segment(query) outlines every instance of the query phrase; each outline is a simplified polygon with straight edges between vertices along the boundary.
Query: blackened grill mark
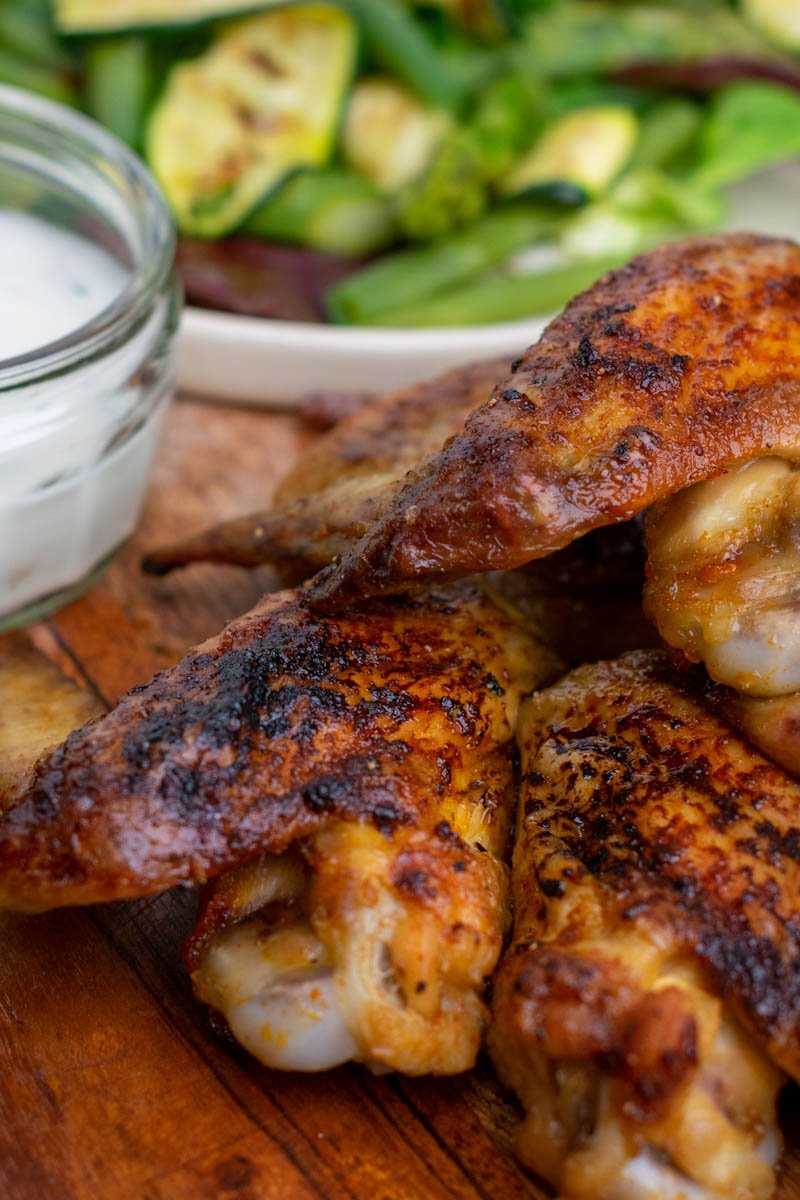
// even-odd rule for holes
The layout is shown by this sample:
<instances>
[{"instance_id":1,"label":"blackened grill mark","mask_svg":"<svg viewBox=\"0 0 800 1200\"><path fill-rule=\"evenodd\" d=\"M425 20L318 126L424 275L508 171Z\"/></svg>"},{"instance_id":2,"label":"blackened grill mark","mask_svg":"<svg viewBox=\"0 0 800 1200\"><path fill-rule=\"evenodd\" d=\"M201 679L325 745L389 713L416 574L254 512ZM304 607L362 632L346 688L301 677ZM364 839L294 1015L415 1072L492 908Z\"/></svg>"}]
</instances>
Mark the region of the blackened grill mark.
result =
<instances>
[{"instance_id":1,"label":"blackened grill mark","mask_svg":"<svg viewBox=\"0 0 800 1200\"><path fill-rule=\"evenodd\" d=\"M600 356L593 345L589 334L584 334L580 341L577 349L573 355L572 359L576 366L582 369L594 366L598 363Z\"/></svg>"},{"instance_id":2,"label":"blackened grill mark","mask_svg":"<svg viewBox=\"0 0 800 1200\"><path fill-rule=\"evenodd\" d=\"M422 869L409 869L396 876L394 880L395 887L399 890L419 899L432 900L436 898L437 892L434 878Z\"/></svg>"},{"instance_id":3,"label":"blackened grill mark","mask_svg":"<svg viewBox=\"0 0 800 1200\"><path fill-rule=\"evenodd\" d=\"M694 853L693 820L724 833L731 826L749 828L751 835L745 839L732 838L730 845L777 868L789 861L800 862L800 828L778 828L772 821L756 818L763 789L775 786L775 769L768 765L741 767L734 758L724 767L715 757L713 764L694 739L694 727L690 716L682 720L667 703L633 703L623 690L609 702L620 715L598 717L575 729L561 724L556 717L545 728L544 746L522 783L537 788L539 798L548 782L555 784L545 803L522 791L531 844L550 826L549 814L560 813L554 830L563 842L564 852L574 857L619 899L619 915L628 922L650 910L672 925L674 935L711 968L758 1028L781 1044L783 1038L791 1044L800 1021L800 919L777 880L755 875L747 862L729 861L712 842L697 862ZM596 760L610 757L636 764L629 776L615 771L599 775L594 765L588 775L580 769L587 755ZM769 935L750 921L749 905L774 914L780 935ZM655 677L678 681L676 686L692 696L700 690L693 675L675 676L664 667ZM668 806L669 819L657 817L655 829L646 823L640 832L639 820L644 809L658 814L662 797ZM547 897L557 896L564 878L541 880L540 891ZM714 744L724 765L728 736ZM580 710L569 709L573 721Z\"/></svg>"},{"instance_id":4,"label":"blackened grill mark","mask_svg":"<svg viewBox=\"0 0 800 1200\"><path fill-rule=\"evenodd\" d=\"M491 671L484 676L484 684L489 691L493 694L501 697L505 695L505 690Z\"/></svg>"},{"instance_id":5,"label":"blackened grill mark","mask_svg":"<svg viewBox=\"0 0 800 1200\"><path fill-rule=\"evenodd\" d=\"M445 695L440 701L440 706L461 734L466 737L471 737L475 735L480 714L479 707L470 701L464 702Z\"/></svg>"},{"instance_id":6,"label":"blackened grill mark","mask_svg":"<svg viewBox=\"0 0 800 1200\"><path fill-rule=\"evenodd\" d=\"M353 792L353 781L334 775L323 775L307 786L303 792L303 803L313 812L318 813L335 811L344 809Z\"/></svg>"},{"instance_id":7,"label":"blackened grill mark","mask_svg":"<svg viewBox=\"0 0 800 1200\"><path fill-rule=\"evenodd\" d=\"M539 887L546 897L551 898L557 898L562 897L565 893L565 887L562 880L553 878L541 878L539 881Z\"/></svg>"}]
</instances>

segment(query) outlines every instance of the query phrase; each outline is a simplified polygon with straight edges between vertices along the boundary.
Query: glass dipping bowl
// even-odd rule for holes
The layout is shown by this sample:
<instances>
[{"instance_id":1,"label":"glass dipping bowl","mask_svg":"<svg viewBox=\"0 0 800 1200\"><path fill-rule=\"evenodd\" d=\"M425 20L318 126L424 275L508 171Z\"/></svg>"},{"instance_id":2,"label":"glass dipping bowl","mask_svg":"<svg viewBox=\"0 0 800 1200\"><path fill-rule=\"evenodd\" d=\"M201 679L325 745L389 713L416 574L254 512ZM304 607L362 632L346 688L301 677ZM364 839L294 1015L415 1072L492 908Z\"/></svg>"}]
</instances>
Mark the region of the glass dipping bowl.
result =
<instances>
[{"instance_id":1,"label":"glass dipping bowl","mask_svg":"<svg viewBox=\"0 0 800 1200\"><path fill-rule=\"evenodd\" d=\"M135 527L139 517L162 418L174 385L174 346L180 298L173 274L174 233L167 207L142 162L109 132L66 107L11 88L0 87L0 211L15 210L86 240L116 272L120 280L105 308L58 338L13 357L0 357L0 629L32 621L71 600L90 584ZM0 287L11 285L3 280L4 249L0 237Z\"/></svg>"}]
</instances>

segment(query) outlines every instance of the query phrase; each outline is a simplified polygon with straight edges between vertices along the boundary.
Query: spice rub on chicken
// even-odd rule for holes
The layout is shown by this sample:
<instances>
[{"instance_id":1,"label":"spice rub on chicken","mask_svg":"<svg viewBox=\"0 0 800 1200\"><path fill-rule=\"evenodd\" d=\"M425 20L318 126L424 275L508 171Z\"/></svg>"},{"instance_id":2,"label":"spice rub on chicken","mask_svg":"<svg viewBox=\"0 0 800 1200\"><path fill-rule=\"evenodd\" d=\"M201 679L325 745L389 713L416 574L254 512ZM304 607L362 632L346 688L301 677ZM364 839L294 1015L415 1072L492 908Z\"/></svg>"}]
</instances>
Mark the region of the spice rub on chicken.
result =
<instances>
[{"instance_id":1,"label":"spice rub on chicken","mask_svg":"<svg viewBox=\"0 0 800 1200\"><path fill-rule=\"evenodd\" d=\"M363 406L313 443L280 483L270 508L226 522L185 540L153 550L143 561L148 572L158 575L195 562L210 561L250 567L271 562L287 582L300 582L345 552L367 530L388 505L395 487L409 469L416 466L463 426L466 415L488 397L496 381L508 371L507 360L496 360L458 369L421 384L382 397Z\"/></svg>"},{"instance_id":2,"label":"spice rub on chicken","mask_svg":"<svg viewBox=\"0 0 800 1200\"><path fill-rule=\"evenodd\" d=\"M576 1200L763 1199L772 1195L780 1140L775 1119L775 1099L785 1075L800 1078L800 858L795 845L800 784L765 759L701 702L701 687L672 671L659 652L636 652L615 661L581 667L525 704L520 723L523 781L513 875L516 931L496 977L491 1049L500 1074L522 1099L526 1114L517 1138L520 1157L566 1196Z\"/></svg>"},{"instance_id":3,"label":"spice rub on chicken","mask_svg":"<svg viewBox=\"0 0 800 1200\"><path fill-rule=\"evenodd\" d=\"M122 700L112 712L72 733L2 798L7 809L0 826L0 907L25 910L140 896L190 881L206 881L240 865L208 899L190 957L199 995L222 1010L235 1034L267 1064L317 1070L348 1057L412 1073L461 1071L473 1063L485 1022L483 987L499 956L508 913L506 852L512 813L512 743L520 698L552 672L552 661L529 614L504 595L500 579L436 589L395 603L373 601L345 617L319 618L309 612L304 592L280 592ZM323 1007L328 1037L308 1040L308 1022L319 1033Z\"/></svg>"},{"instance_id":4,"label":"spice rub on chicken","mask_svg":"<svg viewBox=\"0 0 800 1200\"><path fill-rule=\"evenodd\" d=\"M395 591L414 582L514 566L549 553L596 527L628 519L655 501L744 461L766 454L793 456L800 441L800 247L791 242L735 233L666 245L611 273L571 303L448 444L409 475L371 531L319 579L314 604L331 610L358 595Z\"/></svg>"}]
</instances>

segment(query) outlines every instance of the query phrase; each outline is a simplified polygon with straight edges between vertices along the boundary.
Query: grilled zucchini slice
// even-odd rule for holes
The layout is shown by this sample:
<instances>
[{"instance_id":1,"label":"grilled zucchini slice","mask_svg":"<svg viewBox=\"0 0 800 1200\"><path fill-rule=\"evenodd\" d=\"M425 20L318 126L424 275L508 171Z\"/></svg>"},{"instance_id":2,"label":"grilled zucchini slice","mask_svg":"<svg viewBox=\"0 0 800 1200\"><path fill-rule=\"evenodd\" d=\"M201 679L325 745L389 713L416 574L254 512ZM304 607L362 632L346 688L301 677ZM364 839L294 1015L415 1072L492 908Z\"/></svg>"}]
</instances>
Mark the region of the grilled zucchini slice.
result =
<instances>
[{"instance_id":1,"label":"grilled zucchini slice","mask_svg":"<svg viewBox=\"0 0 800 1200\"><path fill-rule=\"evenodd\" d=\"M796 0L742 0L741 11L748 23L769 40L786 49L794 51L800 50L800 6Z\"/></svg>"},{"instance_id":2,"label":"grilled zucchini slice","mask_svg":"<svg viewBox=\"0 0 800 1200\"><path fill-rule=\"evenodd\" d=\"M348 105L342 132L342 152L349 165L372 181L382 191L391 193L421 175L427 167L437 147L452 125L452 119L443 110L427 107L407 90L389 78L376 77L361 79L354 88Z\"/></svg>"},{"instance_id":3,"label":"grilled zucchini slice","mask_svg":"<svg viewBox=\"0 0 800 1200\"><path fill-rule=\"evenodd\" d=\"M103 34L139 31L163 28L175 28L235 16L284 4L288 0L53 0L53 11L56 28L63 34Z\"/></svg>"},{"instance_id":4,"label":"grilled zucchini slice","mask_svg":"<svg viewBox=\"0 0 800 1200\"><path fill-rule=\"evenodd\" d=\"M332 152L343 106L353 76L357 50L357 31L351 17L331 4L304 4L270 11L228 25L201 58L174 67L149 122L145 155L164 191L183 233L214 239L234 229L292 170L326 163Z\"/></svg>"},{"instance_id":5,"label":"grilled zucchini slice","mask_svg":"<svg viewBox=\"0 0 800 1200\"><path fill-rule=\"evenodd\" d=\"M610 185L630 159L636 146L639 128L638 119L630 109L617 105L608 105L569 112L547 128L532 148L500 181L497 188L500 195L509 198L523 197L570 206L578 206L599 195Z\"/></svg>"}]
</instances>

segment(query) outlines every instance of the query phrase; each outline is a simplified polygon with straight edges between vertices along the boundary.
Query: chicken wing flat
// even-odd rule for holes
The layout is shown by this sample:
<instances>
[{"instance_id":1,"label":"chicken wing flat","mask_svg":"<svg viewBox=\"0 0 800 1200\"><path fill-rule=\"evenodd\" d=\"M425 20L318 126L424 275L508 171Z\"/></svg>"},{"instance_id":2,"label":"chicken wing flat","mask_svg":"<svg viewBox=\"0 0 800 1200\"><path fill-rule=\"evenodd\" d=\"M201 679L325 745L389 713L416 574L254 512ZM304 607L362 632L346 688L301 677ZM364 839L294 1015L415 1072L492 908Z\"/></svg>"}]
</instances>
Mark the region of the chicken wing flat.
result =
<instances>
[{"instance_id":1,"label":"chicken wing flat","mask_svg":"<svg viewBox=\"0 0 800 1200\"><path fill-rule=\"evenodd\" d=\"M79 729L42 757L11 796L0 829L0 906L25 910L138 896L233 870L206 899L203 918L189 953L199 995L220 1009L239 1038L271 1065L314 1070L351 1057L413 1073L464 1070L474 1060L484 1023L483 986L499 955L507 914L506 851L511 820L513 736L520 697L553 669L531 619L491 584L466 582L395 603L376 601L345 618L315 618L302 592L279 593L124 699L109 715Z\"/></svg>"},{"instance_id":2,"label":"chicken wing flat","mask_svg":"<svg viewBox=\"0 0 800 1200\"><path fill-rule=\"evenodd\" d=\"M305 579L342 554L367 531L387 507L397 481L463 427L465 416L488 397L495 383L508 372L507 360L496 360L453 371L441 377L366 404L313 444L279 485L272 507L225 523L186 540L153 551L142 564L149 573L164 574L174 568L200 561L212 561L249 567L272 562L289 583Z\"/></svg>"},{"instance_id":3,"label":"chicken wing flat","mask_svg":"<svg viewBox=\"0 0 800 1200\"><path fill-rule=\"evenodd\" d=\"M496 978L491 1048L499 1073L517 1091L527 1112L517 1138L520 1156L565 1196L599 1200L761 1199L772 1195L779 1145L774 1100L785 1075L800 1077L800 856L796 847L800 784L770 763L701 702L702 679L673 672L659 652L636 652L615 661L581 667L524 705L520 726L523 784L512 882L516 913L514 938Z\"/></svg>"},{"instance_id":4,"label":"chicken wing flat","mask_svg":"<svg viewBox=\"0 0 800 1200\"><path fill-rule=\"evenodd\" d=\"M33 774L9 800L0 838L0 897L4 905L44 907L142 895L189 881L204 880L262 851L279 851L334 818L362 819L389 828L411 824L427 812L440 821L465 779L445 762L462 758L468 775L481 776L484 760L511 740L518 699L537 677L544 655L536 631L502 608L482 585L433 590L415 601L371 604L347 617L319 618L309 613L305 592L277 592L146 685L133 690L105 717L78 730L37 762Z\"/></svg>"},{"instance_id":5,"label":"chicken wing flat","mask_svg":"<svg viewBox=\"0 0 800 1200\"><path fill-rule=\"evenodd\" d=\"M750 458L769 453L792 456L800 445L800 247L790 242L738 233L663 246L610 274L572 302L449 443L409 476L373 529L320 578L314 603L332 609L355 596L397 590L411 583L489 569L513 567L561 547L593 528L629 518L656 500Z\"/></svg>"}]
</instances>

